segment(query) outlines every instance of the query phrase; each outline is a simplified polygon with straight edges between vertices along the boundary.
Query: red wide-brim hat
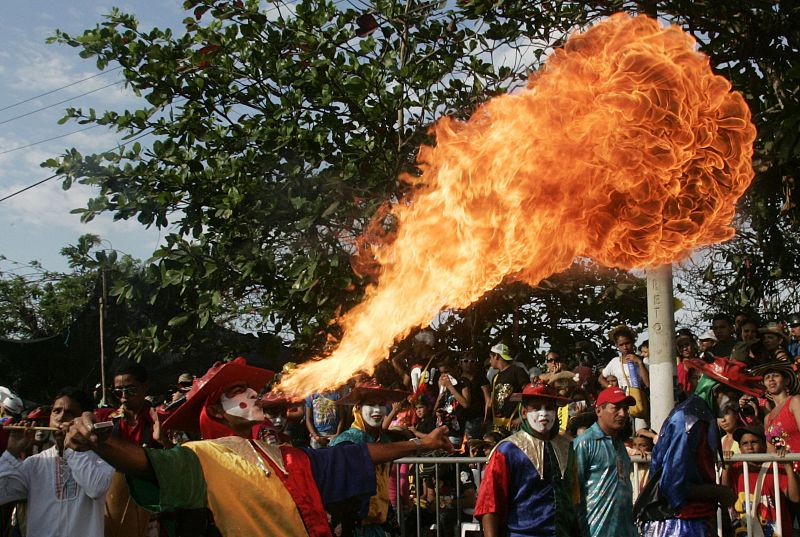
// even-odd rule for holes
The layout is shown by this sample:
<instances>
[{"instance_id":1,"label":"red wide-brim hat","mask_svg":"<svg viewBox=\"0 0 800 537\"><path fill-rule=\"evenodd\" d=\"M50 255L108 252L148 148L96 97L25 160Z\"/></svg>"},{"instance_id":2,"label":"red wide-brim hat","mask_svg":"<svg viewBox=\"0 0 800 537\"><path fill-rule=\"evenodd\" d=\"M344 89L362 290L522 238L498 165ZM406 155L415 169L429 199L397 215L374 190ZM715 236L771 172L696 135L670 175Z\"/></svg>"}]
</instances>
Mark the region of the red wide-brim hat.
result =
<instances>
[{"instance_id":1,"label":"red wide-brim hat","mask_svg":"<svg viewBox=\"0 0 800 537\"><path fill-rule=\"evenodd\" d=\"M186 401L165 418L162 425L165 429L190 432L199 431L200 427L199 419L202 408L208 398L228 386L237 382L246 382L249 387L257 391L261 391L269 380L274 376L274 372L264 369L247 365L244 357L239 357L229 362L217 362L201 377L194 380L192 386L185 396Z\"/></svg>"},{"instance_id":2,"label":"red wide-brim hat","mask_svg":"<svg viewBox=\"0 0 800 537\"><path fill-rule=\"evenodd\" d=\"M270 392L261 397L261 407L266 410L271 409L280 409L289 407L304 402L303 398L292 397L282 392Z\"/></svg>"},{"instance_id":3,"label":"red wide-brim hat","mask_svg":"<svg viewBox=\"0 0 800 537\"><path fill-rule=\"evenodd\" d=\"M709 363L697 358L687 359L683 362L685 367L695 369L699 371L703 374L719 382L746 394L756 397L762 397L764 392L764 388L762 384L762 376L749 374L746 370L748 366L744 363L736 360L732 360L727 358L717 357L714 361Z\"/></svg>"},{"instance_id":4,"label":"red wide-brim hat","mask_svg":"<svg viewBox=\"0 0 800 537\"><path fill-rule=\"evenodd\" d=\"M544 398L551 399L559 403L565 404L571 402L571 399L559 396L557 390L550 385L540 381L535 383L530 383L524 386L522 392L513 394L509 397L511 401L516 402L531 398Z\"/></svg>"},{"instance_id":5,"label":"red wide-brim hat","mask_svg":"<svg viewBox=\"0 0 800 537\"><path fill-rule=\"evenodd\" d=\"M395 402L404 400L411 396L411 392L400 390L386 388L374 381L367 381L356 385L348 394L337 401L338 404L349 405L355 405L367 401L378 401Z\"/></svg>"}]
</instances>

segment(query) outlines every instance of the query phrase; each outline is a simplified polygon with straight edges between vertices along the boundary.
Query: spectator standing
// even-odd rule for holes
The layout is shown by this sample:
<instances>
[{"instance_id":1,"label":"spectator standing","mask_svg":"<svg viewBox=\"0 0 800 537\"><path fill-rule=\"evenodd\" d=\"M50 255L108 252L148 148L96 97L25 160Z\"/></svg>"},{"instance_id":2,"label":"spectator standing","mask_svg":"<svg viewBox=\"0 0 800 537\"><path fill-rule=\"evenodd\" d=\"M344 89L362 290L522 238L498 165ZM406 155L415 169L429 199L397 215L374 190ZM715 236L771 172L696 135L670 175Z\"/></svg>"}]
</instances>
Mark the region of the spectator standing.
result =
<instances>
[{"instance_id":1,"label":"spectator standing","mask_svg":"<svg viewBox=\"0 0 800 537\"><path fill-rule=\"evenodd\" d=\"M734 336L735 331L734 326L726 315L722 314L717 314L712 319L712 329L716 339L716 343L708 350L713 356L718 357L729 358L733 350L736 340Z\"/></svg>"},{"instance_id":2,"label":"spectator standing","mask_svg":"<svg viewBox=\"0 0 800 537\"><path fill-rule=\"evenodd\" d=\"M497 344L491 348L490 357L490 365L498 371L492 380L491 402L492 418L493 427L498 430L510 430L514 416L516 406L510 399L512 394L521 392L523 387L529 383L529 376L523 368L514 366L507 346L503 344Z\"/></svg>"},{"instance_id":3,"label":"spectator standing","mask_svg":"<svg viewBox=\"0 0 800 537\"><path fill-rule=\"evenodd\" d=\"M64 447L65 433L70 422L86 411L92 411L94 405L89 395L74 388L67 387L59 391L54 400L49 421L49 426L59 429L55 433L55 446L20 461L20 456L30 448L34 441L34 430L14 431L9 436L8 450L0 457L0 503L27 499L27 535L38 537L53 537L62 535L88 537L102 537L104 533L103 513L105 496L115 470L92 452L80 453Z\"/></svg>"},{"instance_id":4,"label":"spectator standing","mask_svg":"<svg viewBox=\"0 0 800 537\"><path fill-rule=\"evenodd\" d=\"M547 374L555 374L567 369L567 359L558 351L551 349L546 355L545 359L546 371Z\"/></svg>"},{"instance_id":5,"label":"spectator standing","mask_svg":"<svg viewBox=\"0 0 800 537\"><path fill-rule=\"evenodd\" d=\"M553 388L543 383L526 385L522 392L514 394L514 399L520 402L521 430L498 443L489 459L478 493L475 515L480 520L486 537L496 537L500 535L542 537L548 536L565 537L572 535L575 524L574 497L574 456L569 439L557 431L556 404L567 402L558 396Z\"/></svg>"},{"instance_id":6,"label":"spectator standing","mask_svg":"<svg viewBox=\"0 0 800 537\"><path fill-rule=\"evenodd\" d=\"M788 322L790 333L790 339L787 345L787 351L796 363L800 358L800 314L795 314L790 317Z\"/></svg>"},{"instance_id":7,"label":"spectator standing","mask_svg":"<svg viewBox=\"0 0 800 537\"><path fill-rule=\"evenodd\" d=\"M739 420L738 408L733 400L725 407L720 410L721 417L717 417L717 424L721 433L721 443L723 456L727 458L735 454L739 453L739 446L733 434L741 424Z\"/></svg>"},{"instance_id":8,"label":"spectator standing","mask_svg":"<svg viewBox=\"0 0 800 537\"><path fill-rule=\"evenodd\" d=\"M439 393L434 408L437 415L437 426L446 426L448 430L447 435L457 450L460 446L464 428L464 423L462 415L463 411L471 406L472 398L469 384L459 374L458 365L454 358L448 357L437 362L437 367L439 371Z\"/></svg>"},{"instance_id":9,"label":"spectator standing","mask_svg":"<svg viewBox=\"0 0 800 537\"><path fill-rule=\"evenodd\" d=\"M22 399L5 386L0 386L0 425L9 425L19 420L24 408ZM8 439L8 431L0 429L0 454L5 450Z\"/></svg>"},{"instance_id":10,"label":"spectator standing","mask_svg":"<svg viewBox=\"0 0 800 537\"><path fill-rule=\"evenodd\" d=\"M676 366L678 386L684 394L688 394L692 393L693 389L690 382L690 370L684 364L685 361L699 358L698 351L698 346L692 337L688 335L683 334L676 337L677 361L677 368Z\"/></svg>"},{"instance_id":11,"label":"spectator standing","mask_svg":"<svg viewBox=\"0 0 800 537\"><path fill-rule=\"evenodd\" d=\"M761 535L778 535L776 526L778 503L780 503L782 526L787 529L791 528L792 520L789 502L800 502L800 484L791 464L787 462L779 466L779 486L781 493L779 498L775 498L775 484L771 463L753 464L748 465L749 483L749 503L754 524L760 524L763 531ZM747 503L745 496L744 469L742 461L723 466L721 483L733 489L737 497L733 510L735 514L734 529L739 528L743 531L747 530L746 514ZM741 448L741 454L766 453L766 441L764 431L760 426L740 427L733 434ZM792 530L780 534L789 536Z\"/></svg>"},{"instance_id":12,"label":"spectator standing","mask_svg":"<svg viewBox=\"0 0 800 537\"><path fill-rule=\"evenodd\" d=\"M603 369L599 377L599 382L604 388L608 387L607 377L612 376L617 378L618 386L627 392L631 386L631 369L636 373L645 387L649 387L649 374L648 369L649 361L639 356L634 353L636 335L629 327L621 325L612 329L608 336L621 354L609 362Z\"/></svg>"},{"instance_id":13,"label":"spectator standing","mask_svg":"<svg viewBox=\"0 0 800 537\"><path fill-rule=\"evenodd\" d=\"M716 343L716 337L714 334L713 330L708 330L701 334L698 339L699 345L699 354L702 355L709 351Z\"/></svg>"},{"instance_id":14,"label":"spectator standing","mask_svg":"<svg viewBox=\"0 0 800 537\"><path fill-rule=\"evenodd\" d=\"M786 346L789 341L789 339L782 326L778 323L768 323L766 326L759 329L764 349L767 354L767 360L771 361L776 360L790 363L794 362L787 351Z\"/></svg>"},{"instance_id":15,"label":"spectator standing","mask_svg":"<svg viewBox=\"0 0 800 537\"><path fill-rule=\"evenodd\" d=\"M781 452L800 453L800 399L797 395L800 388L800 384L791 364L777 361L754 367L753 373L763 375L763 384L766 390L766 397L771 400L775 406L766 416L764 422L765 433L769 452ZM800 470L800 463L795 463L795 471Z\"/></svg>"},{"instance_id":16,"label":"spectator standing","mask_svg":"<svg viewBox=\"0 0 800 537\"><path fill-rule=\"evenodd\" d=\"M483 434L484 425L490 416L491 402L491 389L484 371L479 365L478 360L472 356L463 356L460 361L462 376L469 387L469 391L471 398L470 407L463 409L464 428L467 439L478 438Z\"/></svg>"},{"instance_id":17,"label":"spectator standing","mask_svg":"<svg viewBox=\"0 0 800 537\"><path fill-rule=\"evenodd\" d=\"M603 369L598 378L600 385L604 388L610 387L609 377L616 377L618 386L631 396L632 388L636 388L640 391L638 395L646 406L645 417L640 416L635 419L635 430L649 425L646 415L649 408L645 390L650 385L648 368L649 360L634 354L636 334L628 326L620 325L610 330L608 336L617 348L620 354L609 362Z\"/></svg>"},{"instance_id":18,"label":"spectator standing","mask_svg":"<svg viewBox=\"0 0 800 537\"><path fill-rule=\"evenodd\" d=\"M113 421L112 436L144 447L161 448L158 416L146 397L149 386L149 376L147 371L140 363L128 362L123 364L115 371L113 393L120 403L118 408L109 407L96 409L95 414L98 421ZM120 473L115 473L106 497L106 517L105 522L107 534L117 537L141 537L147 534L149 527L158 524L148 511L141 508L131 499L124 476Z\"/></svg>"},{"instance_id":19,"label":"spectator standing","mask_svg":"<svg viewBox=\"0 0 800 537\"><path fill-rule=\"evenodd\" d=\"M305 421L309 434L311 447L315 449L327 446L344 428L344 421L337 403L341 398L341 391L333 390L313 394L308 397L305 402Z\"/></svg>"},{"instance_id":20,"label":"spectator standing","mask_svg":"<svg viewBox=\"0 0 800 537\"><path fill-rule=\"evenodd\" d=\"M650 479L658 479L659 492L673 516L662 520L648 512L646 508L639 512L639 521L643 523L643 537L683 537L707 535L709 526L719 504L726 508L734 504L735 496L730 488L716 484L715 456L721 449L718 430L714 415L730 401L737 401L742 392L759 397L761 393L760 377L746 373L745 364L718 357L712 364L697 359L686 364L703 372L694 394L675 407L664 422L653 450Z\"/></svg>"},{"instance_id":21,"label":"spectator standing","mask_svg":"<svg viewBox=\"0 0 800 537\"><path fill-rule=\"evenodd\" d=\"M583 534L588 537L637 537L638 533L633 520L632 488L630 478L631 462L620 435L628 420L628 407L637 403L621 389L612 387L604 390L597 397L595 409L598 421L573 441L580 498L578 506L578 518Z\"/></svg>"}]
</instances>

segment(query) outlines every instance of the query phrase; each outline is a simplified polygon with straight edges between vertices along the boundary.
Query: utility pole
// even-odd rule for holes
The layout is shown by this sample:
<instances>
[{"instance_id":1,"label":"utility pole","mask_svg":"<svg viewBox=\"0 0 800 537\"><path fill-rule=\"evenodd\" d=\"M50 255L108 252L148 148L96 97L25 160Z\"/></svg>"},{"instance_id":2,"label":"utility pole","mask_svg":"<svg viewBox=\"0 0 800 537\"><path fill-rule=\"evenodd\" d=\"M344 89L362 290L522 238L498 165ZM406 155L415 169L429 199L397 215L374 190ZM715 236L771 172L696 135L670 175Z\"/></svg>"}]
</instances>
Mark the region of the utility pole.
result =
<instances>
[{"instance_id":1,"label":"utility pole","mask_svg":"<svg viewBox=\"0 0 800 537\"><path fill-rule=\"evenodd\" d=\"M107 285L106 282L106 269L104 266L101 270L102 292L99 301L99 326L100 348L100 361L101 383L102 396L100 404L103 406L107 405L106 396L106 384L105 361L104 330L104 322L106 314Z\"/></svg>"},{"instance_id":2,"label":"utility pole","mask_svg":"<svg viewBox=\"0 0 800 537\"><path fill-rule=\"evenodd\" d=\"M674 346L674 302L671 264L646 270L648 317L648 329L650 356L649 376L650 380L650 420L652 429L658 431L674 406L675 351Z\"/></svg>"}]
</instances>

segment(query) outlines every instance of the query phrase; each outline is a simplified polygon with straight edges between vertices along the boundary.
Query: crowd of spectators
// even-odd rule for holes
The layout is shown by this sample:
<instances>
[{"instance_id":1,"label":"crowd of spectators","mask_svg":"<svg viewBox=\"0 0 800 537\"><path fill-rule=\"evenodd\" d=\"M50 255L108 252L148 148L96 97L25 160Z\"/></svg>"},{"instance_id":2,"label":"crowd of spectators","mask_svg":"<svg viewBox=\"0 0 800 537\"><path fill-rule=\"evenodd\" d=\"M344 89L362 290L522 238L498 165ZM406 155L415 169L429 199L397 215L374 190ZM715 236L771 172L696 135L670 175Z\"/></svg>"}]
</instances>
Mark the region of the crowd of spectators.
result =
<instances>
[{"instance_id":1,"label":"crowd of spectators","mask_svg":"<svg viewBox=\"0 0 800 537\"><path fill-rule=\"evenodd\" d=\"M625 413L628 418L617 436L629 454L648 457L659 437L649 424L649 344L625 325L610 328L607 336L619 353L606 363L594 363L560 349L550 348L539 365L527 357L515 356L505 342L494 343L487 355L438 353L433 332L419 332L406 352L396 352L369 377L361 376L348 385L296 399L270 392L267 385L260 395L266 419L252 434L268 443L320 449L342 442L385 442L422 438L442 426L458 454L486 458L498 443L523 427L519 396L528 385L548 384L559 401L556 411L558 432L568 439L576 438L598 421L597 398L603 389L620 388L632 402ZM3 535L36 535L35 524L47 524L51 514L36 512L51 490L41 488L42 456L64 460L63 481L54 485L55 495L87 496L83 504L74 504L75 531L98 536L97 527L105 527L105 535L155 536L172 524L207 526L212 522L193 513L190 520L176 521L137 507L128 494L125 477L104 467L89 454L66 451L57 426L82 411L92 410L99 422L106 422L113 435L144 447L170 447L199 437L190 431L161 430L160 423L171 409L182 404L196 379L190 374L179 375L171 392L158 398L149 393L149 374L141 365L130 363L116 369L111 390L106 398L96 389L94 401L75 388L62 389L49 405L31 405L5 387L0 387L0 425L41 426L35 433L0 429L0 500L3 504ZM709 330L701 333L683 327L675 333L675 402L682 401L696 389L701 373L687 365L698 359L710 362L720 358L739 362L752 373L763 377L764 397L745 395L720 409L717 419L724 457L737 453L800 452L800 387L796 365L800 357L800 314L783 321L762 323L744 314L714 316ZM473 513L482 476L479 467L473 464L456 473L451 467L434 475L434 465L404 466L386 473L386 510L377 510L376 526L389 533L398 533L396 509L408 514L404 521L408 535L415 532L417 505L422 513L422 527L452 527L455 515L469 519ZM774 521L776 508L769 488L773 477L757 467L749 482L758 484L759 521L767 527ZM741 464L726 466L721 480L738 494L730 512L734 525L745 516ZM791 503L800 501L797 465L785 464L779 478L784 494L785 520L792 520ZM649 478L646 464L629 477L643 488ZM339 528L347 528L347 515L341 515ZM275 379L295 366L289 362Z\"/></svg>"}]
</instances>

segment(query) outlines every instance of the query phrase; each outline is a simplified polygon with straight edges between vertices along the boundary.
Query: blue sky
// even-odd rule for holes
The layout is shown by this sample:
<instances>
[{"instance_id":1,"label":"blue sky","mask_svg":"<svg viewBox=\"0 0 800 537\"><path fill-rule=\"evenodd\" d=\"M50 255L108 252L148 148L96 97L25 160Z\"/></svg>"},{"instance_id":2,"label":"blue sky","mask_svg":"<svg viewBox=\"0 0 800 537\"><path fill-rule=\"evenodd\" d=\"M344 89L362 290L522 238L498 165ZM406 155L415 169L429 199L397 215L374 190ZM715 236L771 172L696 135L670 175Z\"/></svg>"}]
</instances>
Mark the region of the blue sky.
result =
<instances>
[{"instance_id":1,"label":"blue sky","mask_svg":"<svg viewBox=\"0 0 800 537\"><path fill-rule=\"evenodd\" d=\"M119 135L99 127L44 143L36 143L87 127L73 123L56 124L66 107L93 107L98 110L131 108L137 106L138 99L122 88L120 70L110 72L59 90L59 88L99 73L93 59L80 59L77 49L58 44L45 44L56 28L76 35L102 21L113 6L137 15L143 28L157 26L178 29L185 14L181 0L129 0L112 3L84 1L80 2L4 2L0 28L0 172L0 199L51 175L52 170L40 167L41 162L74 147L84 154L110 149L120 142ZM0 254L11 260L0 263L0 271L14 270L15 264L38 260L49 270L66 270L66 264L58 252L63 246L74 243L82 233L95 233L105 240L104 244L142 259L147 259L157 246L162 235L155 229L148 230L135 221L114 221L106 215L84 225L70 210L83 206L93 193L88 187L76 186L65 192L59 180L54 179L0 203ZM19 102L54 90L58 91L15 106ZM73 97L78 98L40 111L36 110Z\"/></svg>"}]
</instances>

